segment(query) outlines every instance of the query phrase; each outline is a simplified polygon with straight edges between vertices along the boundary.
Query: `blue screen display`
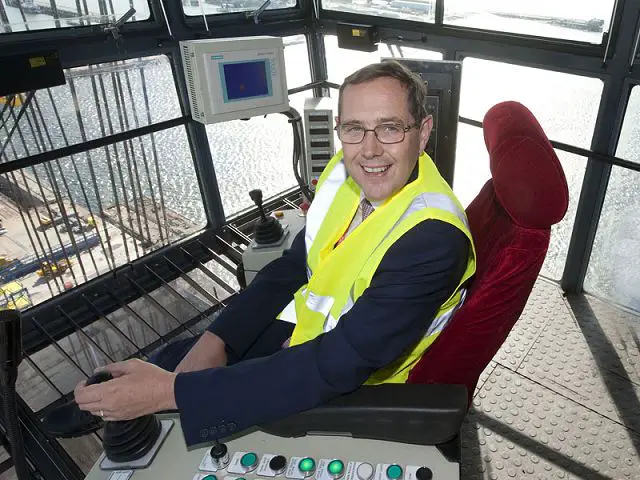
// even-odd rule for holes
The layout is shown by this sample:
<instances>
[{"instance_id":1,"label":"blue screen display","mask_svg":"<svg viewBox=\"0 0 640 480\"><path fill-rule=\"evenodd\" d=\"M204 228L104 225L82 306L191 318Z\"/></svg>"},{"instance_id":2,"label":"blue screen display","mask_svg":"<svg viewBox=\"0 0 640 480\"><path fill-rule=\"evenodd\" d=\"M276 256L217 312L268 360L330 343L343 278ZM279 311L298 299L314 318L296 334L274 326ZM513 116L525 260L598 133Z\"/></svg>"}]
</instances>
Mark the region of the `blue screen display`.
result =
<instances>
[{"instance_id":1,"label":"blue screen display","mask_svg":"<svg viewBox=\"0 0 640 480\"><path fill-rule=\"evenodd\" d=\"M265 96L270 94L270 73L267 69L268 65L268 61L260 60L258 61L253 61L229 63L222 65L223 69L225 94L225 100L230 101L255 97Z\"/></svg>"}]
</instances>

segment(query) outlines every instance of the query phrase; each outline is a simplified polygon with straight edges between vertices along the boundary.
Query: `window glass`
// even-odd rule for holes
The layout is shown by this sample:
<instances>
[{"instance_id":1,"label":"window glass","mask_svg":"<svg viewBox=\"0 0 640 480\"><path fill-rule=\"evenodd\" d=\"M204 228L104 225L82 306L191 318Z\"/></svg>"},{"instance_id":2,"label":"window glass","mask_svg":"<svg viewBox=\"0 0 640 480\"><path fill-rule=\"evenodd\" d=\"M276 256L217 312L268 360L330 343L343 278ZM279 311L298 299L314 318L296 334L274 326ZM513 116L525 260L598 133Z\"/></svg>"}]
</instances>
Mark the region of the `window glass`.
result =
<instances>
[{"instance_id":1,"label":"window glass","mask_svg":"<svg viewBox=\"0 0 640 480\"><path fill-rule=\"evenodd\" d=\"M640 249L640 173L619 167L614 166L609 180L607 193L597 231L585 281L585 290L614 301L630 308L640 311L640 259L637 254ZM631 93L617 149L616 156L635 162L640 162L640 96L639 89L636 85Z\"/></svg>"},{"instance_id":2,"label":"window glass","mask_svg":"<svg viewBox=\"0 0 640 480\"><path fill-rule=\"evenodd\" d=\"M363 52L339 48L337 36L333 35L324 35L324 42L326 54L328 76L328 80L332 82L340 84L349 75L359 69L369 64L379 62L383 58L402 58L421 59L442 60L442 54L438 52L404 46L392 45L381 42L377 52Z\"/></svg>"},{"instance_id":3,"label":"window glass","mask_svg":"<svg viewBox=\"0 0 640 480\"><path fill-rule=\"evenodd\" d=\"M80 2L76 0L0 0L0 33L8 33L21 31L86 26L90 25L114 23L133 7L136 13L126 21L139 21L149 19L150 15L149 3L145 0L84 0Z\"/></svg>"},{"instance_id":4,"label":"window glass","mask_svg":"<svg viewBox=\"0 0 640 480\"><path fill-rule=\"evenodd\" d=\"M227 217L254 205L248 194L251 189L261 188L265 199L297 185L293 171L293 132L286 116L279 114L272 114L265 117L255 117L246 121L239 120L208 125L206 129L224 209ZM311 82L306 40L303 35L284 37L287 84L289 89L304 85ZM313 96L312 90L290 96L290 106L303 115L305 98Z\"/></svg>"},{"instance_id":5,"label":"window glass","mask_svg":"<svg viewBox=\"0 0 640 480\"><path fill-rule=\"evenodd\" d=\"M2 234L0 244L4 264L0 303L22 309L46 300L55 295L141 257L147 253L181 239L204 227L206 222L203 204L185 128L180 126L41 164L12 171L0 176L0 210Z\"/></svg>"},{"instance_id":6,"label":"window glass","mask_svg":"<svg viewBox=\"0 0 640 480\"><path fill-rule=\"evenodd\" d=\"M459 123L456 153L456 162L454 178L454 192L465 208L476 196L480 191L483 185L490 179L489 158L484 141L481 128ZM552 227L551 241L541 273L555 280L559 280L562 275L566 259L587 160L579 156L556 150L567 179L569 190L569 205L567 213L562 221Z\"/></svg>"},{"instance_id":7,"label":"window glass","mask_svg":"<svg viewBox=\"0 0 640 480\"><path fill-rule=\"evenodd\" d=\"M265 0L181 0L184 13L188 16L193 16L217 14L222 14L247 11L250 12L256 10L261 7ZM297 0L272 0L267 8L269 10L295 7L297 4Z\"/></svg>"},{"instance_id":8,"label":"window glass","mask_svg":"<svg viewBox=\"0 0 640 480\"><path fill-rule=\"evenodd\" d=\"M323 0L322 5L324 9L355 13L360 14L403 19L426 22L435 22L435 12L436 4L435 0L356 0L352 1L346 0Z\"/></svg>"},{"instance_id":9,"label":"window glass","mask_svg":"<svg viewBox=\"0 0 640 480\"><path fill-rule=\"evenodd\" d=\"M13 97L0 97L0 109L9 104L3 115L4 122L0 128L0 146L8 140L8 146L0 158L1 163L126 131L181 116L172 70L167 56L156 56L69 69L65 72L67 84L52 88L38 90L21 117L20 112L27 97L24 93ZM17 128L12 133L13 125L18 121Z\"/></svg>"},{"instance_id":10,"label":"window glass","mask_svg":"<svg viewBox=\"0 0 640 480\"><path fill-rule=\"evenodd\" d=\"M602 43L604 33L609 31L609 25L614 5L614 0L607 0L596 2L587 2L580 0L540 0L533 2L515 2L511 0L445 0L444 23L452 25L553 38L586 42L596 44Z\"/></svg>"},{"instance_id":11,"label":"window glass","mask_svg":"<svg viewBox=\"0 0 640 480\"><path fill-rule=\"evenodd\" d=\"M603 86L602 81L598 79L468 57L463 60L460 115L481 121L488 110L499 102L511 100L520 102L533 112L547 134L551 139L586 148L590 148Z\"/></svg>"}]
</instances>

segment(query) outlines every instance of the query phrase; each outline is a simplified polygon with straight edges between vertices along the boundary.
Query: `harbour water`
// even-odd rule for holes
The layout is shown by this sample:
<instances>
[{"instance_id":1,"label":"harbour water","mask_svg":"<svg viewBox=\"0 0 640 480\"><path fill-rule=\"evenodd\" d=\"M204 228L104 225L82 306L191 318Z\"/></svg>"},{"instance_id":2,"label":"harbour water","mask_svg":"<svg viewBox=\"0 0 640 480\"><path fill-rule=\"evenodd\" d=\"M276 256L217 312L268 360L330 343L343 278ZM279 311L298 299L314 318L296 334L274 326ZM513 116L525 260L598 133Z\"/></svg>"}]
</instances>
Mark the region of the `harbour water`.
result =
<instances>
[{"instance_id":1,"label":"harbour water","mask_svg":"<svg viewBox=\"0 0 640 480\"><path fill-rule=\"evenodd\" d=\"M98 71L83 67L69 71L67 85L36 94L42 117L50 134L50 140L44 141L35 134L24 142L11 140L15 151L7 151L4 161L176 117L180 111L169 62L165 56L108 65ZM550 138L585 148L590 146L603 85L599 79L501 63L483 59L465 58L463 68L460 115L480 120L491 106L503 100L518 100L532 110ZM228 216L251 205L247 191L261 187L267 197L295 185L292 167L292 132L283 115L271 115L263 118L209 125L206 129L225 212ZM640 217L639 174L614 168L586 283L587 290L640 310L640 260L630 253L640 250ZM157 195L161 185L167 206L201 226L205 221L202 203L185 130L180 126L133 142L128 153L139 162L142 153L158 160L141 183L141 195ZM107 166L118 152L120 163L124 163L128 147L120 145L108 152L97 150L88 155L61 159L56 177L64 173L75 201L96 208L97 195L82 196L80 187L91 175L89 163L93 169L104 207L112 206L117 196L124 197L128 186L112 182ZM460 124L458 132L457 162L454 189L464 204L468 204L489 177L488 160L480 129ZM553 238L543 273L558 280L563 269L587 159L558 151L570 186L571 202L567 216L553 231ZM378 52L368 54L338 49L335 37L327 36L325 40L330 81L340 83L347 74L359 67L389 56L441 59L440 53L381 45ZM633 89L616 155L629 160L640 161L640 95ZM286 38L287 81L290 88L310 82L307 53L304 36ZM538 34L569 38L588 34L582 31L528 21L536 26ZM512 30L514 20L479 12L476 16L478 24L490 23L500 30ZM290 104L301 112L307 91L292 96ZM41 28L53 19L41 13L33 14ZM119 101L127 113L125 119L119 118L116 107ZM114 71L128 71L128 79L114 77ZM15 20L17 8L6 6L8 15ZM91 78L100 78L95 91ZM127 10L129 1L114 11ZM4 142L6 131L0 131L0 141ZM473 23L473 17L466 17L465 24ZM62 121L56 121L56 108Z\"/></svg>"}]
</instances>

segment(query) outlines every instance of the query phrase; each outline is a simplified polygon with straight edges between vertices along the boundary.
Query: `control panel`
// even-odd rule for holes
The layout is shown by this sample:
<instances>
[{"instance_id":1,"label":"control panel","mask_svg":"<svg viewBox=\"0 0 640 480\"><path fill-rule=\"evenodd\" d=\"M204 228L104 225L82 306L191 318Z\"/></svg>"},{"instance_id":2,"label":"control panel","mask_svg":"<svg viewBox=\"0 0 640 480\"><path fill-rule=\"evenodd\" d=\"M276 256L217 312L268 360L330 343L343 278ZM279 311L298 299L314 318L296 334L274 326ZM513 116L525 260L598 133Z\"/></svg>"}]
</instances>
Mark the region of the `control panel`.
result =
<instances>
[{"instance_id":1,"label":"control panel","mask_svg":"<svg viewBox=\"0 0 640 480\"><path fill-rule=\"evenodd\" d=\"M135 480L154 480L161 478L176 480L263 480L270 479L307 480L459 480L459 464L447 460L436 447L333 435L311 435L295 438L278 437L256 429L247 431L218 443L187 450L179 423L179 417L162 414L161 418L171 418L175 423L152 463L147 468L133 470L125 469L101 470L101 457L86 478L90 480L100 480L128 478Z\"/></svg>"},{"instance_id":2,"label":"control panel","mask_svg":"<svg viewBox=\"0 0 640 480\"><path fill-rule=\"evenodd\" d=\"M434 161L440 173L449 185L453 184L457 137L461 83L462 62L455 61L421 60L398 58L388 59L383 60L394 60L404 65L413 72L419 74L427 84L428 94L426 101L427 113L433 117L433 129L425 150Z\"/></svg>"},{"instance_id":3,"label":"control panel","mask_svg":"<svg viewBox=\"0 0 640 480\"><path fill-rule=\"evenodd\" d=\"M336 151L335 145L334 118L337 114L336 98L321 97L319 98L306 98L304 109L304 126L306 146L305 150L306 154L303 175L311 190L315 190L319 178Z\"/></svg>"},{"instance_id":4,"label":"control panel","mask_svg":"<svg viewBox=\"0 0 640 480\"><path fill-rule=\"evenodd\" d=\"M295 236L305 227L305 215L301 210L295 209L275 211L272 216L281 224L283 231L282 238L273 243L261 244L255 239L249 244L242 257L246 284L248 285L262 268L272 261L281 256L284 251L290 248Z\"/></svg>"}]
</instances>

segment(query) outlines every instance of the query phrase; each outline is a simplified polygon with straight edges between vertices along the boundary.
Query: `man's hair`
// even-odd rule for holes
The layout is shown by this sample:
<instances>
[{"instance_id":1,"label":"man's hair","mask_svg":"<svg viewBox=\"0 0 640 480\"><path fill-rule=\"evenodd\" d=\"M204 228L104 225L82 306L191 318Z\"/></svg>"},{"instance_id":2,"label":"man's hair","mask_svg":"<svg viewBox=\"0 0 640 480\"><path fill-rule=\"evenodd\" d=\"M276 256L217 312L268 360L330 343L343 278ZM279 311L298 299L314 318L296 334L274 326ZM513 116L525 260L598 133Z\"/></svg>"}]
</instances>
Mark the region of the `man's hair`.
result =
<instances>
[{"instance_id":1,"label":"man's hair","mask_svg":"<svg viewBox=\"0 0 640 480\"><path fill-rule=\"evenodd\" d=\"M427 85L418 74L413 73L405 66L394 60L391 60L369 65L358 70L345 79L339 90L338 115L340 118L342 110L342 99L344 90L347 86L360 84L372 81L379 78L389 77L398 80L406 88L408 95L408 107L409 111L417 123L421 123L423 119L427 117L426 105L427 89Z\"/></svg>"}]
</instances>

